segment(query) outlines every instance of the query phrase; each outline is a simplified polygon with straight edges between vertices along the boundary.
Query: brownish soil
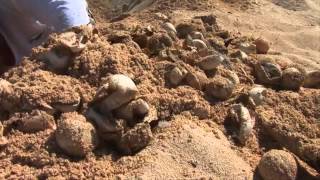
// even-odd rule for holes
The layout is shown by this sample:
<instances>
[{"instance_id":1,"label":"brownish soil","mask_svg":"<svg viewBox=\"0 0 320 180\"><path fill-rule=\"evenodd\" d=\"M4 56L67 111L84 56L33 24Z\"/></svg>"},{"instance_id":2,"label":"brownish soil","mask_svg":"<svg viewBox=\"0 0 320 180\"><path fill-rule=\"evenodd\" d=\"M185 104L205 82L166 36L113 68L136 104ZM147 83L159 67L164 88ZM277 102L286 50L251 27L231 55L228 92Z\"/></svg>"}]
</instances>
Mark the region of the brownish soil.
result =
<instances>
[{"instance_id":1,"label":"brownish soil","mask_svg":"<svg viewBox=\"0 0 320 180\"><path fill-rule=\"evenodd\" d=\"M256 82L253 65L259 58L256 54L250 55L248 59L243 61L232 59L228 64L214 72L204 72L196 64L203 54L185 47L183 39L175 39L172 46L166 50L172 54L167 57L162 57L141 41L137 40L137 36L146 32L151 28L151 37L166 34L161 25L165 21L155 13L160 12L168 17L168 21L176 25L182 22L193 23L211 43L212 48L229 56L231 52L237 51L236 42L252 42L253 37L230 30L233 41L227 48L221 33L229 26L222 23L214 24L211 31L207 30L201 20L194 17L204 14L208 16L222 7L239 14L261 6L251 1L222 1L208 0L158 1L149 8L133 13L122 15L118 11L110 12L110 6L98 0L90 0L90 5L97 22L95 35L89 38L86 49L72 57L72 61L66 70L52 71L41 59L43 53L56 46L54 39L58 39L60 35L53 35L51 40L43 46L35 49L31 57L25 59L22 64L9 70L1 77L14 85L13 97L0 97L8 100L16 106L8 111L0 107L1 121L5 128L4 135L8 142L4 145L0 144L0 179L86 179L96 177L96 179L131 179L135 178L150 179L249 179L261 179L256 169L262 155L270 149L285 149L295 154L302 163L299 178L319 178L320 164L320 89L302 88L298 91L286 91L276 87L268 87L265 102L262 106L255 108L247 104L246 94ZM124 74L133 79L139 90L139 96L157 110L158 120L151 123L154 138L149 146L132 156L125 156L116 150L113 144L104 143L84 158L73 158L64 153L58 146L54 138L55 126L40 132L32 133L23 132L12 123L13 119L27 122L30 116L25 114L35 110L48 111L47 107L59 104L74 104L81 98L80 107L75 110L84 115L93 99L98 88L103 85L107 76L113 74ZM225 69L233 71L239 76L240 82L236 87L231 97L224 101L207 97L205 90L189 86L187 81L176 87L171 85L168 80L168 72L175 66L186 68L190 72L201 72L211 80L218 75L225 76ZM255 120L254 133L245 145L241 145L234 137L234 127L228 123L230 107L236 103L242 103L247 106ZM44 117L57 121L62 113L55 113ZM310 47L310 56L315 59L319 53ZM303 10L308 6L298 2L297 10ZM227 16L217 12L219 22ZM294 56L307 58L302 51ZM287 6L281 1L271 1L281 6ZM285 68L287 62L279 65Z\"/></svg>"}]
</instances>

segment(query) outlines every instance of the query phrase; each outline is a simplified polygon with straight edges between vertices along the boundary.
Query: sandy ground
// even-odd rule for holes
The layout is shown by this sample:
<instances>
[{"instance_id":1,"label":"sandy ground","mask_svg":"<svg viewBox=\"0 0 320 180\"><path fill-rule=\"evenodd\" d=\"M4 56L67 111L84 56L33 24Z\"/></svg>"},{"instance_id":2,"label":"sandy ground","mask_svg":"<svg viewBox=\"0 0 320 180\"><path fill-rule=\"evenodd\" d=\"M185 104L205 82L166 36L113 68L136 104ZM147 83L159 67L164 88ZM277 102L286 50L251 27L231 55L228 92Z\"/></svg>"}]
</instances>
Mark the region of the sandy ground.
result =
<instances>
[{"instance_id":1,"label":"sandy ground","mask_svg":"<svg viewBox=\"0 0 320 180\"><path fill-rule=\"evenodd\" d=\"M0 140L0 179L89 179L93 177L99 179L261 179L256 167L264 153L272 149L283 149L293 154L299 165L298 179L319 179L320 161L320 89L302 88L298 91L283 90L277 86L267 86L264 104L258 107L252 107L246 98L249 90L257 83L253 65L262 55L251 54L248 59L243 61L235 60L213 72L203 71L197 66L197 60L203 56L201 52L194 51L185 45L184 39L175 39L167 50L173 54L168 57L155 53L157 46L145 45L139 33L146 33L148 38L158 38L165 33L161 25L165 20L177 25L184 21L188 22L195 21L196 27L203 31L205 38L213 43L211 48L219 51L227 56L226 51L233 52L239 48L232 44L226 48L221 37L210 31L205 30L203 22L195 17L201 15L215 14L218 24L214 24L212 28L218 28L218 32L230 31L235 41L250 41L250 37L263 37L272 43L270 52L267 56L273 58L284 69L291 63L303 64L308 70L320 68L320 3L316 0L266 1L262 0L230 1L206 0L160 1L135 1L125 9L125 13L121 15L119 8L124 1L112 1L90 0L90 5L97 22L96 26L98 31L96 35L87 37L88 41L87 47L80 53L73 55L67 69L55 70L42 61L43 54L59 46L56 40L62 37L55 36L46 44L36 49L30 58L26 58L22 64L10 70L1 77L12 84L14 91L1 89L1 104L11 104L10 108L1 106L1 121L4 126L4 137L7 141ZM157 111L157 120L150 123L153 139L147 147L129 156L124 156L114 144L103 142L94 151L90 152L83 158L70 157L60 148L55 139L55 124L61 120L61 110L55 111L62 105L68 106L76 104L77 108L72 110L85 116L87 110L91 107L97 89L103 85L106 77L118 73L124 74L133 79L139 89L139 96ZM214 80L216 76L228 76L227 69L236 73L240 81L230 98L224 101L208 97L207 92L193 83L185 82L176 87L168 82L168 74L174 67L187 68L190 74L200 79L196 74L206 75L208 81ZM249 110L255 125L248 141L244 144L240 144L236 134L239 127L230 121L229 111L234 103L243 103ZM39 111L42 119L42 131L26 132L28 122L35 117L39 117ZM87 121L98 127L91 119L87 117ZM111 7L117 10L111 11Z\"/></svg>"},{"instance_id":2,"label":"sandy ground","mask_svg":"<svg viewBox=\"0 0 320 180\"><path fill-rule=\"evenodd\" d=\"M244 35L256 37L264 37L272 43L273 58L288 61L292 61L303 65L311 69L320 69L320 43L320 30L319 26L320 22L320 8L318 0L307 0L275 1L257 0L255 1L248 1L252 3L239 5L237 2L232 5L221 2L215 3L216 8L206 12L209 13L213 11L218 18L218 21L221 26L231 31L238 32ZM180 11L175 11L176 14L184 16L189 16L192 14L200 14L204 11Z\"/></svg>"}]
</instances>

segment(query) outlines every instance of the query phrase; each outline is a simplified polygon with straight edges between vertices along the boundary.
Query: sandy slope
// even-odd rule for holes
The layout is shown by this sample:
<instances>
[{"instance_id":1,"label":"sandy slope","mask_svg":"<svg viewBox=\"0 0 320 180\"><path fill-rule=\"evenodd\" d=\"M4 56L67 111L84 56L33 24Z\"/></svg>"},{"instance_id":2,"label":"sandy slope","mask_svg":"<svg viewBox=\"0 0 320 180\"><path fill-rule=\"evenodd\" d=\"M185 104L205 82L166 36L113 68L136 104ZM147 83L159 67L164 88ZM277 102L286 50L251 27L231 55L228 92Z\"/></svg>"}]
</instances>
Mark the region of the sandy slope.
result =
<instances>
[{"instance_id":1,"label":"sandy slope","mask_svg":"<svg viewBox=\"0 0 320 180\"><path fill-rule=\"evenodd\" d=\"M122 156L109 144L104 144L96 150L83 159L73 159L63 153L54 140L54 130L50 129L36 134L28 134L13 130L5 134L9 141L8 146L2 147L0 155L0 179L10 178L15 179L49 178L56 179L62 178L77 179L84 179L95 176L99 179L127 179L171 179L204 178L209 177L213 179L252 179L253 174L257 175L255 168L264 152L270 149L287 147L290 149L307 147L302 143L301 147L288 146L288 139L305 137L315 147L313 156L318 158L310 163L319 170L318 164L320 145L318 127L320 95L319 90L304 89L299 92L268 90L268 103L261 109L272 122L266 121L264 126L276 137L272 136L257 124L252 142L243 147L237 146L228 133L224 124L228 110L232 102L222 102L208 101L199 90L186 86L171 88L166 85L165 73L173 63L158 57L148 56L131 41L114 43L108 42L107 37L115 36L126 37L133 27L140 26L145 27L149 25L157 26L162 22L156 19L155 13L143 13L131 16L110 24L104 18L111 13L106 11L106 6L110 7L110 2L121 4L122 1L113 1L89 0L97 20L97 27L101 30L102 40L90 45L84 52L75 57L75 63L70 66L66 76L53 72L41 66L35 57L9 72L4 79L21 85L27 97L46 102L57 101L65 102L73 97L69 94L80 93L84 95L83 106L78 113L83 113L88 106L96 89L101 86L101 79L111 72L131 74L139 85L140 94L152 105L159 109L159 117L164 123L153 128L154 139L150 145L133 156ZM209 0L214 2L214 9L209 11L205 8L196 10L187 7L175 8L162 12L169 14L173 21L179 22L182 18L190 19L199 14L207 14L213 12L224 29L240 32L245 35L262 36L273 42L272 49L275 58L288 59L305 65L311 68L320 68L319 50L320 18L319 12L320 3L316 0L312 1L290 0L294 6L289 7L280 0L269 1L257 0L255 4L250 0L236 1L233 5L218 0ZM252 76L250 69L247 64L235 63L235 71L241 79L242 92L253 85L245 81ZM290 133L279 134L281 127L285 127ZM138 0L128 10L144 6L138 6L140 1ZM244 11L240 4L249 1L249 5ZM194 0L175 0L183 4ZM1 117L1 122L6 122L8 118ZM308 160L305 155L297 153L301 157ZM276 126L267 126L273 122ZM204 3L208 0L198 0ZM147 5L152 1L146 0ZM190 66L194 70L198 67ZM192 3L191 7L198 6ZM182 48L178 46L183 53Z\"/></svg>"},{"instance_id":2,"label":"sandy slope","mask_svg":"<svg viewBox=\"0 0 320 180\"><path fill-rule=\"evenodd\" d=\"M293 61L307 66L311 68L320 68L320 1L316 0L285 1L281 0L266 1L264 0L258 0L256 5L246 11L240 11L229 8L225 9L220 8L216 11L220 21L226 28L241 32L243 34L258 36L262 36L272 42L272 50L280 53L287 58ZM296 11L292 9L298 9Z\"/></svg>"}]
</instances>

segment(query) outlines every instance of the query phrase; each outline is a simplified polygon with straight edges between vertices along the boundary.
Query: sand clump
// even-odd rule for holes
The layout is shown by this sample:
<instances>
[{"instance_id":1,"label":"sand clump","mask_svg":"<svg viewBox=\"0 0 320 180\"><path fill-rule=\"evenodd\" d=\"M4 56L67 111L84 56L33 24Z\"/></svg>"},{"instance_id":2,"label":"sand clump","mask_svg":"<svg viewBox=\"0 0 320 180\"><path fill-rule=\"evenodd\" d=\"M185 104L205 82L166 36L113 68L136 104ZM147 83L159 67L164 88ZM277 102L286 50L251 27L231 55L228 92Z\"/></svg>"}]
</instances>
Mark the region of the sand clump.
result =
<instances>
[{"instance_id":1,"label":"sand clump","mask_svg":"<svg viewBox=\"0 0 320 180\"><path fill-rule=\"evenodd\" d=\"M58 145L67 153L73 156L78 156L82 157L96 148L99 142L97 133L92 125L86 121L85 117L82 116L75 113L67 113L63 114L60 120L58 120L56 134L55 132L55 137Z\"/></svg>"}]
</instances>

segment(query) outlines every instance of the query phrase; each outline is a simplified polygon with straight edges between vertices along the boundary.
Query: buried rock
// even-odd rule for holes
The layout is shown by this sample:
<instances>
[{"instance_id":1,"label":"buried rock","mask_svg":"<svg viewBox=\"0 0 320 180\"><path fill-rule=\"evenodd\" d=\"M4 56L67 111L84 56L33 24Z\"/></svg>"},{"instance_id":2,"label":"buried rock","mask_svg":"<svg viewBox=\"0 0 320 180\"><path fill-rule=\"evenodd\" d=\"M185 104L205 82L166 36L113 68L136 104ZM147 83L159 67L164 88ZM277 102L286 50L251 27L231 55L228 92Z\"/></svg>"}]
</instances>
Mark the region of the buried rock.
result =
<instances>
[{"instance_id":1,"label":"buried rock","mask_svg":"<svg viewBox=\"0 0 320 180\"><path fill-rule=\"evenodd\" d=\"M0 147L2 147L8 144L8 141L6 137L4 137L4 127L0 121Z\"/></svg>"},{"instance_id":2,"label":"buried rock","mask_svg":"<svg viewBox=\"0 0 320 180\"><path fill-rule=\"evenodd\" d=\"M110 113L106 115L103 115L97 112L92 108L90 108L87 113L86 116L95 123L95 125L97 128L99 135L103 140L113 142L118 142L123 134L127 127L127 125L126 121L122 119L118 119L114 118L112 114Z\"/></svg>"},{"instance_id":3,"label":"buried rock","mask_svg":"<svg viewBox=\"0 0 320 180\"><path fill-rule=\"evenodd\" d=\"M158 55L160 51L164 50L167 47L171 47L173 45L173 41L169 35L165 34L156 34L151 37L150 38L147 43L147 47L153 56L154 55Z\"/></svg>"},{"instance_id":4,"label":"buried rock","mask_svg":"<svg viewBox=\"0 0 320 180\"><path fill-rule=\"evenodd\" d=\"M271 85L279 85L280 82L282 77L282 71L280 66L271 62L266 61L262 61L255 64L255 69L256 77L258 80L260 82L264 84Z\"/></svg>"},{"instance_id":5,"label":"buried rock","mask_svg":"<svg viewBox=\"0 0 320 180\"><path fill-rule=\"evenodd\" d=\"M141 122L145 116L149 113L150 108L147 102L142 99L138 99L136 100L130 102L130 103L123 106L116 110L115 111L116 117L127 121L129 125L133 125L140 120Z\"/></svg>"},{"instance_id":6,"label":"buried rock","mask_svg":"<svg viewBox=\"0 0 320 180\"><path fill-rule=\"evenodd\" d=\"M303 84L305 79L305 76L299 69L292 67L284 70L283 73L282 77L281 84L284 89L293 90L299 90L300 88Z\"/></svg>"},{"instance_id":7,"label":"buried rock","mask_svg":"<svg viewBox=\"0 0 320 180\"><path fill-rule=\"evenodd\" d=\"M235 87L235 84L230 81L229 79L219 76L217 76L206 85L206 92L209 97L211 97L222 100L225 100L232 96L233 91Z\"/></svg>"},{"instance_id":8,"label":"buried rock","mask_svg":"<svg viewBox=\"0 0 320 180\"><path fill-rule=\"evenodd\" d=\"M127 155L132 155L136 153L144 148L149 145L151 141L153 138L150 125L147 123L142 123L138 124L133 128L128 131L121 137L121 141L117 144L119 150L123 153Z\"/></svg>"},{"instance_id":9,"label":"buried rock","mask_svg":"<svg viewBox=\"0 0 320 180\"><path fill-rule=\"evenodd\" d=\"M207 56L203 58L199 61L198 66L203 70L213 70L215 69L225 61L224 57L223 56L219 54L217 54L213 55Z\"/></svg>"},{"instance_id":10,"label":"buried rock","mask_svg":"<svg viewBox=\"0 0 320 180\"><path fill-rule=\"evenodd\" d=\"M262 104L263 104L264 99L267 93L266 92L267 89L262 86L258 85L254 87L248 92L248 95L249 103L254 106L254 107L259 106Z\"/></svg>"},{"instance_id":11,"label":"buried rock","mask_svg":"<svg viewBox=\"0 0 320 180\"><path fill-rule=\"evenodd\" d=\"M208 79L205 73L204 73L200 71L197 71L193 72L189 72L186 76L186 83L193 88L197 89L198 90L202 90L205 86L208 81Z\"/></svg>"},{"instance_id":12,"label":"buried rock","mask_svg":"<svg viewBox=\"0 0 320 180\"><path fill-rule=\"evenodd\" d=\"M181 83L188 73L186 69L177 67L175 67L169 72L168 77L169 80L172 85L177 86Z\"/></svg>"},{"instance_id":13,"label":"buried rock","mask_svg":"<svg viewBox=\"0 0 320 180\"><path fill-rule=\"evenodd\" d=\"M138 90L135 84L130 78L126 76L121 74L116 74L118 75L112 75L107 78L106 82L97 92L94 102L98 106L100 111L103 113L107 114L116 109L129 102L135 98L138 93Z\"/></svg>"},{"instance_id":14,"label":"buried rock","mask_svg":"<svg viewBox=\"0 0 320 180\"><path fill-rule=\"evenodd\" d=\"M259 39L256 39L254 43L256 46L256 50L258 54L267 54L270 48L269 42L262 38L257 38Z\"/></svg>"},{"instance_id":15,"label":"buried rock","mask_svg":"<svg viewBox=\"0 0 320 180\"><path fill-rule=\"evenodd\" d=\"M263 178L265 180L276 180L274 179L281 180L293 180L297 179L298 171L298 167L295 158L289 153L285 151L281 150L271 150L263 155L258 166L258 169L260 174Z\"/></svg>"},{"instance_id":16,"label":"buried rock","mask_svg":"<svg viewBox=\"0 0 320 180\"><path fill-rule=\"evenodd\" d=\"M242 145L245 145L248 140L253 134L253 128L255 124L255 120L254 119L250 114L249 110L241 104L236 104L231 107L229 116L231 117L234 122L239 128L237 135L237 137L236 137Z\"/></svg>"},{"instance_id":17,"label":"buried rock","mask_svg":"<svg viewBox=\"0 0 320 180\"><path fill-rule=\"evenodd\" d=\"M85 117L77 113L73 112L74 113L66 113L61 116L57 123L57 129L55 135L56 141L59 146L63 151L72 156L81 157L85 156L96 148L99 142L98 135L93 125L86 121Z\"/></svg>"},{"instance_id":18,"label":"buried rock","mask_svg":"<svg viewBox=\"0 0 320 180\"><path fill-rule=\"evenodd\" d=\"M56 72L63 72L67 69L71 62L72 56L72 54L69 49L61 45L59 46L54 47L40 55L39 59L43 60L48 68L49 69Z\"/></svg>"},{"instance_id":19,"label":"buried rock","mask_svg":"<svg viewBox=\"0 0 320 180\"><path fill-rule=\"evenodd\" d=\"M15 94L15 90L13 84L12 84L6 80L0 78L0 104L2 109L8 111L12 111L17 108L16 104L18 103L19 99L19 97Z\"/></svg>"},{"instance_id":20,"label":"buried rock","mask_svg":"<svg viewBox=\"0 0 320 180\"><path fill-rule=\"evenodd\" d=\"M315 71L311 71L306 74L305 82L304 83L304 87L311 88L320 88L320 70L313 70Z\"/></svg>"},{"instance_id":21,"label":"buried rock","mask_svg":"<svg viewBox=\"0 0 320 180\"><path fill-rule=\"evenodd\" d=\"M242 43L239 45L239 49L247 54L255 54L256 52L256 45L254 44L246 43Z\"/></svg>"},{"instance_id":22,"label":"buried rock","mask_svg":"<svg viewBox=\"0 0 320 180\"><path fill-rule=\"evenodd\" d=\"M12 116L6 123L8 127L13 127L23 132L28 133L34 133L40 131L42 131L48 129L54 129L55 127L54 117L46 112L38 110L34 110L30 113L17 113Z\"/></svg>"},{"instance_id":23,"label":"buried rock","mask_svg":"<svg viewBox=\"0 0 320 180\"><path fill-rule=\"evenodd\" d=\"M165 23L161 26L169 33L173 32L175 35L177 32L177 31L175 27L172 23L168 22Z\"/></svg>"}]
</instances>

